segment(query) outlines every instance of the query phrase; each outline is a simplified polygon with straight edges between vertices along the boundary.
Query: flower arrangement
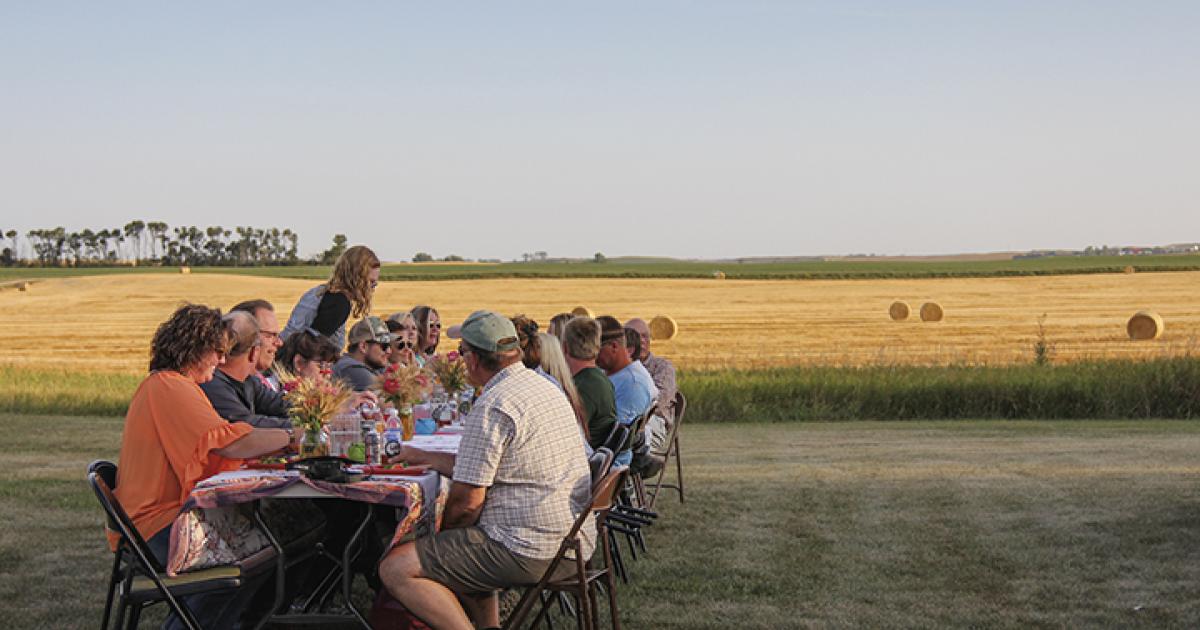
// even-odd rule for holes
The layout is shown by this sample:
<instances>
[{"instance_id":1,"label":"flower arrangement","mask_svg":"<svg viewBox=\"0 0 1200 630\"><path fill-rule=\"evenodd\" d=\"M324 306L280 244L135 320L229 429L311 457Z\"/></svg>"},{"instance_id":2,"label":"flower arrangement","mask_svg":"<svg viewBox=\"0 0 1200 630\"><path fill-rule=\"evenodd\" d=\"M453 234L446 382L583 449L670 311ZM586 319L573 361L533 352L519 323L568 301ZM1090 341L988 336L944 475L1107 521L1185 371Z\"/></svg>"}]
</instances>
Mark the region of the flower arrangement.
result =
<instances>
[{"instance_id":1,"label":"flower arrangement","mask_svg":"<svg viewBox=\"0 0 1200 630\"><path fill-rule=\"evenodd\" d=\"M312 378L300 377L282 369L277 365L274 371L279 377L284 392L284 398L290 403L289 416L295 425L305 431L305 445L311 449L318 444L324 428L331 417L345 407L352 397L354 393L340 381L331 379L323 374Z\"/></svg>"},{"instance_id":2,"label":"flower arrangement","mask_svg":"<svg viewBox=\"0 0 1200 630\"><path fill-rule=\"evenodd\" d=\"M467 372L465 362L462 356L457 351L452 351L445 355L438 354L433 357L428 366L444 389L451 394L462 391L467 387Z\"/></svg>"},{"instance_id":3,"label":"flower arrangement","mask_svg":"<svg viewBox=\"0 0 1200 630\"><path fill-rule=\"evenodd\" d=\"M399 411L416 403L430 394L433 384L433 380L427 370L416 365L389 364L385 371L376 377L375 390L381 400L392 404Z\"/></svg>"}]
</instances>

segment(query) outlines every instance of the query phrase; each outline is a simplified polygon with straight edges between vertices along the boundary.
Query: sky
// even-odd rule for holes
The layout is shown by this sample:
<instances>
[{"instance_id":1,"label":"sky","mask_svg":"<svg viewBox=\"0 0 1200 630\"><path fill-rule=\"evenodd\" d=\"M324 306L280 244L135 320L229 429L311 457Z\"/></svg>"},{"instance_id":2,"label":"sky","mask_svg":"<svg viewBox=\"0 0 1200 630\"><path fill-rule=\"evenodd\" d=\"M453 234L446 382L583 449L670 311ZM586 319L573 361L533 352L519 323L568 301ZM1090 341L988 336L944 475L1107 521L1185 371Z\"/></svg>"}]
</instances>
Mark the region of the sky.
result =
<instances>
[{"instance_id":1,"label":"sky","mask_svg":"<svg viewBox=\"0 0 1200 630\"><path fill-rule=\"evenodd\" d=\"M406 260L417 252L510 260L538 250L554 256L647 255L698 258L848 254L932 254L1200 241L1200 2L928 2L924 1L528 2L24 2L5 0L0 12L0 229L114 227L138 218L176 225L288 227L298 232L303 256L324 250L336 232L371 247L385 260Z\"/></svg>"}]
</instances>

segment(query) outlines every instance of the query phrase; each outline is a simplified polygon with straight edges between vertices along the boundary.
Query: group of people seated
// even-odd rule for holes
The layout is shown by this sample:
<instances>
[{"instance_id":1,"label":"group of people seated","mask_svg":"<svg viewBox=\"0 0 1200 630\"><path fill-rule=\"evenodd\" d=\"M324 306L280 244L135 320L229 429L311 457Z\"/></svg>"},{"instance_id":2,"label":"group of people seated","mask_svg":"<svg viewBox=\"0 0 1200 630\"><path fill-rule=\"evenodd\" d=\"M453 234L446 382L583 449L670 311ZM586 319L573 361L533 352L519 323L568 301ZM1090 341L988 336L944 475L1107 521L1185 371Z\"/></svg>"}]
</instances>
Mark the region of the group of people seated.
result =
<instances>
[{"instance_id":1,"label":"group of people seated","mask_svg":"<svg viewBox=\"0 0 1200 630\"><path fill-rule=\"evenodd\" d=\"M452 479L439 532L391 549L377 566L377 582L416 616L435 628L498 627L497 590L538 581L578 515L590 505L589 453L603 445L618 451L616 462L648 477L659 470L674 412L675 370L669 361L650 353L650 333L645 321L557 315L545 332L530 318L480 310L445 332L456 343L477 398L465 420L458 454L426 452L406 444L393 461L427 466ZM437 352L443 328L437 311L425 305L381 319L369 314L381 263L367 247L355 246L344 252L328 280L303 294L282 331L271 303L260 299L244 301L226 313L201 305L184 305L156 330L152 343L150 372L131 399L122 439L116 495L159 560L166 562L172 523L197 481L239 467L243 459L296 450L297 439L275 369L277 365L302 377L328 373L358 392L350 405L377 400L372 390L377 375L390 363L423 364ZM238 627L258 583L242 587L236 594L194 595L185 601L206 627ZM617 425L631 426L653 408L644 432L620 444L606 444ZM584 551L592 553L595 530L584 528Z\"/></svg>"}]
</instances>

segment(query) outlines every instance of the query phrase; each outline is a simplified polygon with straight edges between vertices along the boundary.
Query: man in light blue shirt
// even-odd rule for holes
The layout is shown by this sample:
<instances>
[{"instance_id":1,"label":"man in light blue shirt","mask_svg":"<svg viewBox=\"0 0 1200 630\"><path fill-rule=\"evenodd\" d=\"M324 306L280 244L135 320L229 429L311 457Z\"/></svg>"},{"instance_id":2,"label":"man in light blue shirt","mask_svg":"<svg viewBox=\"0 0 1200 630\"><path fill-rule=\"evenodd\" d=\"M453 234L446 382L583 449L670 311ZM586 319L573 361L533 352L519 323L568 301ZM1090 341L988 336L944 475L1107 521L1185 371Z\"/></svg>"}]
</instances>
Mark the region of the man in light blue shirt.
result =
<instances>
[{"instance_id":1,"label":"man in light blue shirt","mask_svg":"<svg viewBox=\"0 0 1200 630\"><path fill-rule=\"evenodd\" d=\"M632 361L625 347L626 334L620 322L611 316L601 316L596 320L601 326L601 346L596 361L597 366L605 371L614 387L618 423L629 426L648 410L658 396L658 391L650 374L640 362ZM644 444L642 436L631 436L618 453L614 464L628 466L633 459L633 447Z\"/></svg>"}]
</instances>

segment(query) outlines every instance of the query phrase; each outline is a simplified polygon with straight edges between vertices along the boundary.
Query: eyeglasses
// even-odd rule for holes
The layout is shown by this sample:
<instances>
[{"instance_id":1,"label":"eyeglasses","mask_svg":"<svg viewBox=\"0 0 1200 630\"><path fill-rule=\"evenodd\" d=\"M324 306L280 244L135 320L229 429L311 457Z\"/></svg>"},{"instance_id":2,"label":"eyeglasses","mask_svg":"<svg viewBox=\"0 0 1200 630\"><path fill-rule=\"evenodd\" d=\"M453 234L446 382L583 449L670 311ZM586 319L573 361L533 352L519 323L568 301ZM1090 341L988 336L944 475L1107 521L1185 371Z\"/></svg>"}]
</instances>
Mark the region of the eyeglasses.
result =
<instances>
[{"instance_id":1,"label":"eyeglasses","mask_svg":"<svg viewBox=\"0 0 1200 630\"><path fill-rule=\"evenodd\" d=\"M460 356L464 356L471 352L470 347L463 343L459 343L457 350Z\"/></svg>"},{"instance_id":2,"label":"eyeglasses","mask_svg":"<svg viewBox=\"0 0 1200 630\"><path fill-rule=\"evenodd\" d=\"M305 359L304 357L300 357L309 363L315 363L321 372L326 372L331 370L334 362L328 361L318 361L314 359Z\"/></svg>"}]
</instances>

